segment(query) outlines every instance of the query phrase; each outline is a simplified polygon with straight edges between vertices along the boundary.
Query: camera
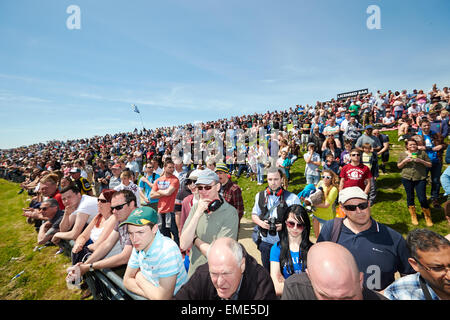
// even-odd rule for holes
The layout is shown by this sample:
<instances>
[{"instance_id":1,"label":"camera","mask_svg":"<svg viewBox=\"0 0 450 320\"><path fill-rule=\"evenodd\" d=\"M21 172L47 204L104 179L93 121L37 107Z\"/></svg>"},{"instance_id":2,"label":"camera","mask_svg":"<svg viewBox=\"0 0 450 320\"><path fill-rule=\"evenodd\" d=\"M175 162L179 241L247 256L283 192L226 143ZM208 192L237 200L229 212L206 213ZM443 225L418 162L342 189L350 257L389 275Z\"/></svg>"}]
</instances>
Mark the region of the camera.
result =
<instances>
[{"instance_id":1,"label":"camera","mask_svg":"<svg viewBox=\"0 0 450 320\"><path fill-rule=\"evenodd\" d=\"M276 226L277 220L275 217L269 217L269 218L267 221L268 225L269 223L269 228L268 230L260 227L259 228L260 231L262 236L267 237L267 233L268 234L272 236L276 236L277 234Z\"/></svg>"}]
</instances>

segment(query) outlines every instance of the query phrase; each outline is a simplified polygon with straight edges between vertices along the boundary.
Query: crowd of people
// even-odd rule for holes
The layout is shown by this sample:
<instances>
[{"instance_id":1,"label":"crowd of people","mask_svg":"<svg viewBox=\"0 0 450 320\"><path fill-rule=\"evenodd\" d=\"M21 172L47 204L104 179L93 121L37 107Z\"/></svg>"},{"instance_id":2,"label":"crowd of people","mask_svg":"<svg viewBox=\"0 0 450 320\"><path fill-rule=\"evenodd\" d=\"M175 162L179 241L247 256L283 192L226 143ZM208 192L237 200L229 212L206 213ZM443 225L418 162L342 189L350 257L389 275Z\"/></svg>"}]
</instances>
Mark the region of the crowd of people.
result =
<instances>
[{"instance_id":1,"label":"crowd of people","mask_svg":"<svg viewBox=\"0 0 450 320\"><path fill-rule=\"evenodd\" d=\"M376 299L450 299L450 244L449 239L428 229L415 229L404 239L401 234L371 217L371 208L377 201L377 178L388 171L390 141L384 130L398 130L399 144L405 144L405 151L400 153L397 164L405 191L412 224L418 226L415 204L415 190L428 228L434 225L425 189L429 179L431 186L431 203L435 209L441 208L440 188L450 195L450 170L442 172L443 164L450 163L450 157L445 140L448 135L450 92L434 85L427 94L419 90L358 95L344 99L292 107L287 110L235 117L202 123L130 132L69 141L56 141L0 151L1 177L21 183L19 193L26 192L33 198L22 214L37 231L37 251L44 246L61 246L57 253L63 253L61 242L73 240L68 281L83 278L84 298L89 296L90 273L98 269L110 268L123 278L123 285L130 291L149 299ZM232 178L244 174L261 188L254 196L251 218L254 224L253 239L260 253L261 265L239 242L240 222L244 214L243 191ZM287 190L292 182L290 168L304 157L306 185L298 195ZM444 202L444 211L450 225L450 202ZM201 133L196 145L193 136L194 132ZM315 243L310 240L311 228L316 238Z\"/></svg>"}]
</instances>

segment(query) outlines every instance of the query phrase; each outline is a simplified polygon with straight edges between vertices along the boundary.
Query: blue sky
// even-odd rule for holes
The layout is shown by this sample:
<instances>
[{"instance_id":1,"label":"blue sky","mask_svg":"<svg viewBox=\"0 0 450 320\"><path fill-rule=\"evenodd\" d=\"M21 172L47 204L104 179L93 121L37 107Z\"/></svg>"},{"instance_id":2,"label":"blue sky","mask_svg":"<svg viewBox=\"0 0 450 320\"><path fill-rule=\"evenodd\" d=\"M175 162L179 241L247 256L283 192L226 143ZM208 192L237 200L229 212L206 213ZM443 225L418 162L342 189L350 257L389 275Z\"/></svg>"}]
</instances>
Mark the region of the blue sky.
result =
<instances>
[{"instance_id":1,"label":"blue sky","mask_svg":"<svg viewBox=\"0 0 450 320\"><path fill-rule=\"evenodd\" d=\"M144 125L148 128L211 120L269 110L282 110L296 105L328 100L339 93L364 88L371 90L430 89L434 82L440 87L450 85L450 20L450 1L442 0L417 1L347 0L343 1L189 0L142 1L30 0L2 0L0 4L0 148L9 148L56 139L63 140L130 131L142 127L140 116L132 111L131 104L139 106ZM71 4L80 7L81 30L69 30L65 24L70 15L66 10ZM369 30L365 22L371 15L365 11L371 5L380 6L381 29Z\"/></svg>"}]
</instances>

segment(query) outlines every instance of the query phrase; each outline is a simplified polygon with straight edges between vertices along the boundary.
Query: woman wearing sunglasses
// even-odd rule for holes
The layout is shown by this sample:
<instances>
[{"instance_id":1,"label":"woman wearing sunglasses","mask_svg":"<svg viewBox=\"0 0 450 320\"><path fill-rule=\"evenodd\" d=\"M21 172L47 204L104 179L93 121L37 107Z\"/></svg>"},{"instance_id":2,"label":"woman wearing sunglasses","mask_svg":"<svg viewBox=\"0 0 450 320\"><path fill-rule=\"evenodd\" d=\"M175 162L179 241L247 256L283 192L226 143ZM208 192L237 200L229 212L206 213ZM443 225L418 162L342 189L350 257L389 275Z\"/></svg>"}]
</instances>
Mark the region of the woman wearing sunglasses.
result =
<instances>
[{"instance_id":1,"label":"woman wearing sunglasses","mask_svg":"<svg viewBox=\"0 0 450 320\"><path fill-rule=\"evenodd\" d=\"M297 204L289 206L282 218L282 229L278 233L280 241L272 246L270 254L270 274L275 287L276 295L281 296L284 286L284 280L294 273L300 273L305 271L306 267L306 259L308 250L314 244L309 240L311 226L308 213L304 207Z\"/></svg>"},{"instance_id":2,"label":"woman wearing sunglasses","mask_svg":"<svg viewBox=\"0 0 450 320\"><path fill-rule=\"evenodd\" d=\"M414 189L416 191L418 199L425 217L427 227L428 226L432 226L431 214L426 195L426 168L431 166L432 164L426 152L418 150L418 145L416 141L412 139L408 139L406 142L406 150L399 154L397 167L402 170L401 172L402 184L403 184L406 192L407 200L407 204L411 217L412 225L418 225L417 215L416 214Z\"/></svg>"},{"instance_id":3,"label":"woman wearing sunglasses","mask_svg":"<svg viewBox=\"0 0 450 320\"><path fill-rule=\"evenodd\" d=\"M110 189L104 189L98 197L98 213L80 235L78 236L72 249L72 264L74 265L79 262L85 261L90 254L105 240L106 240L113 229L115 225L116 219L112 213L111 206L111 201L112 195L117 191ZM108 256L116 254L120 252L120 245L117 243L109 253Z\"/></svg>"},{"instance_id":4,"label":"woman wearing sunglasses","mask_svg":"<svg viewBox=\"0 0 450 320\"><path fill-rule=\"evenodd\" d=\"M335 212L334 204L337 198L339 191L338 189L339 185L339 180L337 174L331 170L324 170L322 176L321 175L322 180L318 182L317 188L322 187L324 196L322 203L315 205L316 210L313 215L313 223L314 233L317 238L321 228L324 222L334 219L336 215Z\"/></svg>"}]
</instances>

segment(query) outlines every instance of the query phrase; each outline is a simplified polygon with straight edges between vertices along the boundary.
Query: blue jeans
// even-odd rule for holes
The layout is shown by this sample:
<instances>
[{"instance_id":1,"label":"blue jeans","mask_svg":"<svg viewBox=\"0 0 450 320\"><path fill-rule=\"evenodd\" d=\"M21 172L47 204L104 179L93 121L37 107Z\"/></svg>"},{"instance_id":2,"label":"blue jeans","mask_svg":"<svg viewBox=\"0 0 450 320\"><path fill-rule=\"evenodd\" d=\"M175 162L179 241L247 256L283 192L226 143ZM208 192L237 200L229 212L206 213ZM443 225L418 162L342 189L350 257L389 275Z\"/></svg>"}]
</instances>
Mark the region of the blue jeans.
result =
<instances>
[{"instance_id":1,"label":"blue jeans","mask_svg":"<svg viewBox=\"0 0 450 320\"><path fill-rule=\"evenodd\" d=\"M320 180L320 176L310 175L306 175L306 184L312 184L316 185Z\"/></svg>"},{"instance_id":2,"label":"blue jeans","mask_svg":"<svg viewBox=\"0 0 450 320\"><path fill-rule=\"evenodd\" d=\"M410 206L414 206L415 204L415 199L414 190L416 191L419 202L422 208L429 208L428 202L426 196L426 180L413 181L402 178L402 183L405 189L407 198L407 205Z\"/></svg>"},{"instance_id":3,"label":"blue jeans","mask_svg":"<svg viewBox=\"0 0 450 320\"><path fill-rule=\"evenodd\" d=\"M243 171L247 172L248 170L248 168L246 164L239 164L238 168L238 172L237 172L236 176L239 178L242 173L242 171Z\"/></svg>"},{"instance_id":4,"label":"blue jeans","mask_svg":"<svg viewBox=\"0 0 450 320\"><path fill-rule=\"evenodd\" d=\"M171 213L160 214L161 216L161 222L160 231L163 235L168 237L171 238L171 234L173 235L173 239L179 247L179 240L178 229L175 220L175 213L173 212L169 212ZM168 227L167 228L166 224L170 218L170 226Z\"/></svg>"},{"instance_id":5,"label":"blue jeans","mask_svg":"<svg viewBox=\"0 0 450 320\"><path fill-rule=\"evenodd\" d=\"M261 258L263 266L270 274L270 252L273 245L267 242L262 241L258 246L258 249L261 253Z\"/></svg>"},{"instance_id":6,"label":"blue jeans","mask_svg":"<svg viewBox=\"0 0 450 320\"><path fill-rule=\"evenodd\" d=\"M257 163L257 182L262 184L263 182L264 184L264 164L262 163Z\"/></svg>"},{"instance_id":7,"label":"blue jeans","mask_svg":"<svg viewBox=\"0 0 450 320\"><path fill-rule=\"evenodd\" d=\"M438 162L440 163L432 163L432 167L426 169L427 175L428 176L429 171L431 174L431 199L436 200L440 199L439 198L440 184L440 179L442 168L442 163Z\"/></svg>"}]
</instances>

